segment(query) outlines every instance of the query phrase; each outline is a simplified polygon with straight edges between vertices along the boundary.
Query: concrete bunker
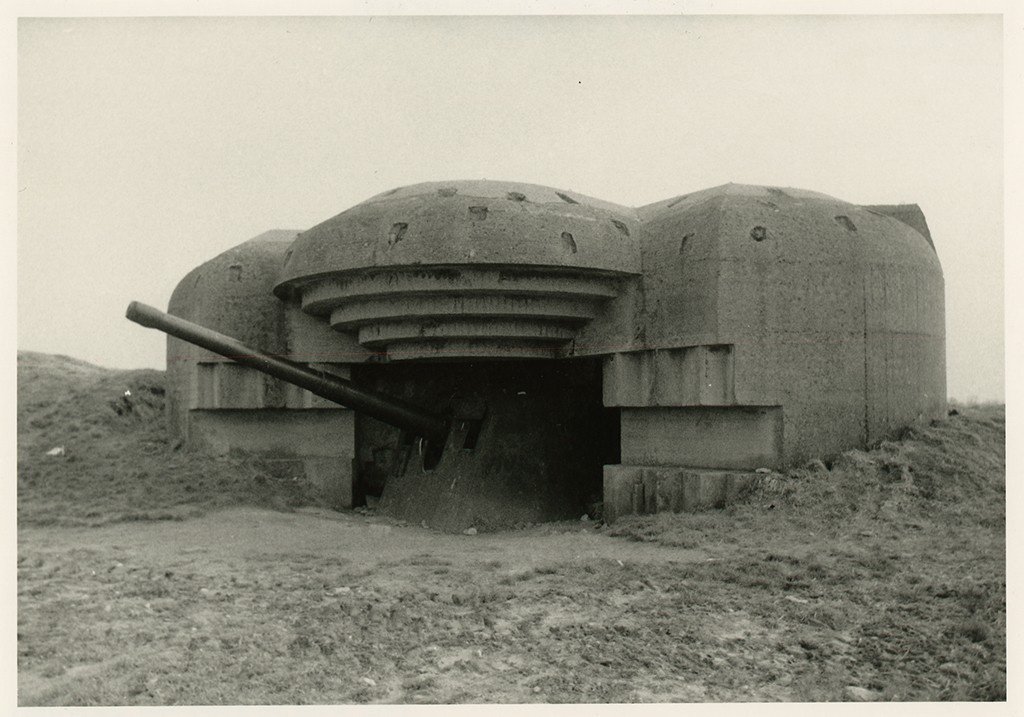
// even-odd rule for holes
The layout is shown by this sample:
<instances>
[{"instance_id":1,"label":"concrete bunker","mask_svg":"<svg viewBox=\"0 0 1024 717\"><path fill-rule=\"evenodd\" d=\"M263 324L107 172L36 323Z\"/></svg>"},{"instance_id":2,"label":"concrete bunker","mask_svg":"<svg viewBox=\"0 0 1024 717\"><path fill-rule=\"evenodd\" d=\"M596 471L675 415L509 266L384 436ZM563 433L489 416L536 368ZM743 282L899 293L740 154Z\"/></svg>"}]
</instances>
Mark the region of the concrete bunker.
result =
<instances>
[{"instance_id":1,"label":"concrete bunker","mask_svg":"<svg viewBox=\"0 0 1024 717\"><path fill-rule=\"evenodd\" d=\"M608 521L629 512L679 511L723 503L743 487L757 468L777 468L873 442L904 426L940 416L945 408L943 280L924 216L915 205L862 207L804 190L729 184L634 209L536 185L483 181L420 184L384 192L302 232L268 232L198 266L178 284L167 313L240 340L246 345L432 415L446 430L428 441L407 426L389 424L171 335L168 339L168 419L171 432L187 444L262 456L317 483L342 508L379 496L381 512L446 530L491 529L582 515L601 501Z\"/></svg>"}]
</instances>

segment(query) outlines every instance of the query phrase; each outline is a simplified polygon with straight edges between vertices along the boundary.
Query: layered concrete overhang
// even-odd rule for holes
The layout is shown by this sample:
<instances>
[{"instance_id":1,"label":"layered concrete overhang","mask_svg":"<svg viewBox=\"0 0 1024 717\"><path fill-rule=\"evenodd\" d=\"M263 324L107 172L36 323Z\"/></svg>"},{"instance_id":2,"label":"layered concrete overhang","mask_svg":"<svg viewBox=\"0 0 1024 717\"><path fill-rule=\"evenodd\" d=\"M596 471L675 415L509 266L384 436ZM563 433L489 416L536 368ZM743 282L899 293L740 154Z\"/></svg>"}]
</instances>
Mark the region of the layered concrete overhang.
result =
<instances>
[{"instance_id":1,"label":"layered concrete overhang","mask_svg":"<svg viewBox=\"0 0 1024 717\"><path fill-rule=\"evenodd\" d=\"M439 358L556 358L581 327L600 313L603 304L618 295L620 280L640 275L639 221L634 210L573 193L535 185L486 181L417 184L380 194L300 234L290 251L275 293L282 298L299 302L304 312L324 318L337 330L352 333L368 349L386 351L391 360Z\"/></svg>"}]
</instances>

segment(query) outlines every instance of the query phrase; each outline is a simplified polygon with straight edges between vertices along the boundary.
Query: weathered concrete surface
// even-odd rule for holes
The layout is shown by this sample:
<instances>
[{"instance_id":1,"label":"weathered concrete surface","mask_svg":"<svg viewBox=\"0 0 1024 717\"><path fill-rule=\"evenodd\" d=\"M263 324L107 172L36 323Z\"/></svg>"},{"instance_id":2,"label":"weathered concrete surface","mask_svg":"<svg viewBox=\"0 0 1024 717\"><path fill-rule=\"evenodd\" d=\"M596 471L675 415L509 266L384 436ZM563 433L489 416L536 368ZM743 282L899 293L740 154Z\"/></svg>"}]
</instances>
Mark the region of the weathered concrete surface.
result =
<instances>
[{"instance_id":1,"label":"weathered concrete surface","mask_svg":"<svg viewBox=\"0 0 1024 717\"><path fill-rule=\"evenodd\" d=\"M636 316L647 347L659 349L700 344L721 344L734 346L735 398L739 405L780 405L784 407L784 459L788 464L810 456L831 454L880 439L897 427L942 415L945 406L944 289L938 260L926 237L902 221L824 195L793 189L727 185L640 209L643 237L643 306Z\"/></svg>"},{"instance_id":2,"label":"weathered concrete surface","mask_svg":"<svg viewBox=\"0 0 1024 717\"><path fill-rule=\"evenodd\" d=\"M423 183L386 192L361 203L301 233L286 264L277 291L281 296L313 277L375 267L477 265L567 267L638 274L641 262L635 236L639 226L635 210L570 192L534 185L492 181L456 181Z\"/></svg>"},{"instance_id":3,"label":"weathered concrete surface","mask_svg":"<svg viewBox=\"0 0 1024 717\"><path fill-rule=\"evenodd\" d=\"M325 409L302 411L267 410L263 411L237 410L197 410L192 415L199 442L216 453L227 454L237 451L281 458L302 457L332 458L345 457L350 461L353 457L351 436L354 429L354 412Z\"/></svg>"},{"instance_id":4,"label":"weathered concrete surface","mask_svg":"<svg viewBox=\"0 0 1024 717\"><path fill-rule=\"evenodd\" d=\"M621 408L621 460L626 465L699 467L721 469L755 469L761 467L780 467L783 461L783 410L778 407L735 407Z\"/></svg>"},{"instance_id":5,"label":"weathered concrete surface","mask_svg":"<svg viewBox=\"0 0 1024 717\"><path fill-rule=\"evenodd\" d=\"M606 465L603 472L604 522L611 523L625 515L637 515L670 512L691 512L708 508L721 508L737 497L755 478L756 474L746 472L692 469L676 467L653 467L629 465Z\"/></svg>"},{"instance_id":6,"label":"weathered concrete surface","mask_svg":"<svg viewBox=\"0 0 1024 717\"><path fill-rule=\"evenodd\" d=\"M284 255L297 233L293 231L275 230L266 232L213 258L192 270L178 283L169 301L168 313L216 330L269 353L285 353L287 348L279 331L282 306L272 295L272 287ZM197 383L196 366L199 362L223 362L228 360L171 336L167 340L167 397L169 428L173 437L188 439L188 411L196 402Z\"/></svg>"},{"instance_id":7,"label":"weathered concrete surface","mask_svg":"<svg viewBox=\"0 0 1024 717\"><path fill-rule=\"evenodd\" d=\"M606 382L606 405L784 405L784 460L790 462L871 442L905 424L941 415L945 398L942 276L921 211L914 205L861 207L807 190L730 184L668 199L634 210L543 187L495 182L441 182L387 191L303 233L295 243L277 290L280 295L300 297L304 310L323 316L366 349L399 359L504 358L611 355ZM696 352L722 346L705 379L695 380Z\"/></svg>"},{"instance_id":8,"label":"weathered concrete surface","mask_svg":"<svg viewBox=\"0 0 1024 717\"><path fill-rule=\"evenodd\" d=\"M345 410L333 402L292 384L284 382L242 365L225 362L205 362L196 364L196 383L192 398L191 409L309 409L316 408ZM308 366L345 379L350 378L350 368L344 365L309 362Z\"/></svg>"},{"instance_id":9,"label":"weathered concrete surface","mask_svg":"<svg viewBox=\"0 0 1024 717\"><path fill-rule=\"evenodd\" d=\"M219 452L239 451L279 463L283 470L303 473L338 505L352 506L352 459L354 455L354 420L350 411L302 390L171 336L167 340L167 412L171 435L189 445L203 446ZM349 373L346 366L335 363L343 355L345 360L366 360L346 353L362 349L354 342L273 297L272 289L297 231L269 231L223 253L194 269L176 286L167 312L230 336L264 352L314 364L344 377Z\"/></svg>"},{"instance_id":10,"label":"weathered concrete surface","mask_svg":"<svg viewBox=\"0 0 1024 717\"><path fill-rule=\"evenodd\" d=\"M920 207L915 204L900 204L896 205L874 205L864 206L864 209L894 218L906 224L922 234L934 250L934 245L926 219Z\"/></svg>"},{"instance_id":11,"label":"weathered concrete surface","mask_svg":"<svg viewBox=\"0 0 1024 717\"><path fill-rule=\"evenodd\" d=\"M454 393L483 391L499 410L476 439L497 444L489 453L450 453L422 476L395 466L399 432L359 419L352 431L363 484L384 492L384 507L401 516L450 514L449 529L471 519L489 526L562 512L600 471L585 459L562 461L550 436L560 436L561 454L580 456L581 426L592 420L608 444L607 419L619 409L614 442L626 467L701 470L710 477L729 470L777 467L871 443L908 424L942 415L945 407L944 292L942 274L924 215L916 205L859 206L806 190L728 184L632 209L537 185L481 181L419 184L382 193L302 233L271 233L213 259L187 276L173 296L170 311L258 346L338 368L350 364L384 389L422 404L447 401ZM311 408L295 391L170 339L168 396L174 431L187 437L189 407L209 413ZM597 391L604 402L564 414L577 395L554 382L535 403L512 401L503 383L526 358L603 360L603 374L577 391ZM491 369L444 367L451 362L479 361ZM571 499L554 484L567 481L578 494Z\"/></svg>"},{"instance_id":12,"label":"weathered concrete surface","mask_svg":"<svg viewBox=\"0 0 1024 717\"><path fill-rule=\"evenodd\" d=\"M391 359L442 358L550 358L563 356L579 328L600 314L603 304L617 297L623 279L638 274L640 263L636 211L572 193L531 185L481 181L420 184L384 193L358 205L302 233L290 251L276 293L301 303L304 312L326 317L335 329L356 335L362 346L388 353Z\"/></svg>"},{"instance_id":13,"label":"weathered concrete surface","mask_svg":"<svg viewBox=\"0 0 1024 717\"><path fill-rule=\"evenodd\" d=\"M735 404L735 370L732 345L711 345L612 354L604 360L603 396L605 405L622 407L728 405Z\"/></svg>"},{"instance_id":14,"label":"weathered concrete surface","mask_svg":"<svg viewBox=\"0 0 1024 717\"><path fill-rule=\"evenodd\" d=\"M269 410L197 410L190 413L194 443L216 453L249 455L259 458L265 466L277 466L281 475L275 476L283 481L302 474L336 507L353 507L355 494L352 466L354 455L354 412L345 410L316 409L301 411Z\"/></svg>"}]
</instances>

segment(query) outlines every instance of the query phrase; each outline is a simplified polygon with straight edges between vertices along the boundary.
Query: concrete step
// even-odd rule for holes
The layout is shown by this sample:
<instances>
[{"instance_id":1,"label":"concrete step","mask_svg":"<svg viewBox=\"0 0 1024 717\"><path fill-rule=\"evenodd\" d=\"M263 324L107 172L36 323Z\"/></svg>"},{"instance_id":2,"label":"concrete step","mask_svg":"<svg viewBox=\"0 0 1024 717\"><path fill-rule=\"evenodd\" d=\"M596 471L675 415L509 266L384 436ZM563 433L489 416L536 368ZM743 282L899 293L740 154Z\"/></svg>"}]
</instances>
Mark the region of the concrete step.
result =
<instances>
[{"instance_id":1,"label":"concrete step","mask_svg":"<svg viewBox=\"0 0 1024 717\"><path fill-rule=\"evenodd\" d=\"M744 488L752 484L756 477L756 472L672 466L605 465L603 478L604 521L609 524L623 515L642 514L691 512L708 508L721 508L737 497Z\"/></svg>"}]
</instances>

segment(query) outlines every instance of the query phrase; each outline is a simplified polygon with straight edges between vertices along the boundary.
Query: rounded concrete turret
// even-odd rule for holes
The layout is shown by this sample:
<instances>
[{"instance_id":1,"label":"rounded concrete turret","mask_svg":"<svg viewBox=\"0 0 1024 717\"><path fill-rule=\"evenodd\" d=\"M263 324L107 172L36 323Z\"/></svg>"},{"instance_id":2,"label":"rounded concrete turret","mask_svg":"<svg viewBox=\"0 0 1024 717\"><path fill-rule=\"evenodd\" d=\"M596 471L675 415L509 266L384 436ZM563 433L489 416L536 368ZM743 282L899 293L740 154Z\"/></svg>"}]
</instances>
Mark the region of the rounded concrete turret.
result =
<instances>
[{"instance_id":1,"label":"rounded concrete turret","mask_svg":"<svg viewBox=\"0 0 1024 717\"><path fill-rule=\"evenodd\" d=\"M177 284L168 304L169 313L233 337L247 344L259 347L268 353L284 353L286 348L282 324L283 305L272 295L272 288L278 276L285 254L298 232L286 230L270 230L224 252L193 269ZM236 399L234 388L218 380L216 388L212 386L213 366L224 364L217 374L240 374L244 371L227 359L189 343L169 336L167 341L168 415L172 435L183 438L188 436L188 410L211 403L220 404L218 396ZM260 386L271 385L260 377Z\"/></svg>"},{"instance_id":2,"label":"rounded concrete turret","mask_svg":"<svg viewBox=\"0 0 1024 717\"><path fill-rule=\"evenodd\" d=\"M819 193L799 189L730 184L658 202L638 210L642 220L645 300L640 321L649 350L705 346L716 356L724 378L711 399L706 384L694 401L743 406L782 406L779 442L773 465L871 443L908 424L941 416L945 408L944 289L942 271L921 213L915 206L866 208Z\"/></svg>"},{"instance_id":3,"label":"rounded concrete turret","mask_svg":"<svg viewBox=\"0 0 1024 717\"><path fill-rule=\"evenodd\" d=\"M462 181L419 184L382 193L300 234L291 249L275 292L280 298L298 299L305 313L325 317L335 329L356 335L363 346L388 353L390 358L509 358L552 357L575 336L578 329L597 315L603 303L617 296L620 279L640 274L639 224L634 210L573 193L535 185L488 181Z\"/></svg>"}]
</instances>

